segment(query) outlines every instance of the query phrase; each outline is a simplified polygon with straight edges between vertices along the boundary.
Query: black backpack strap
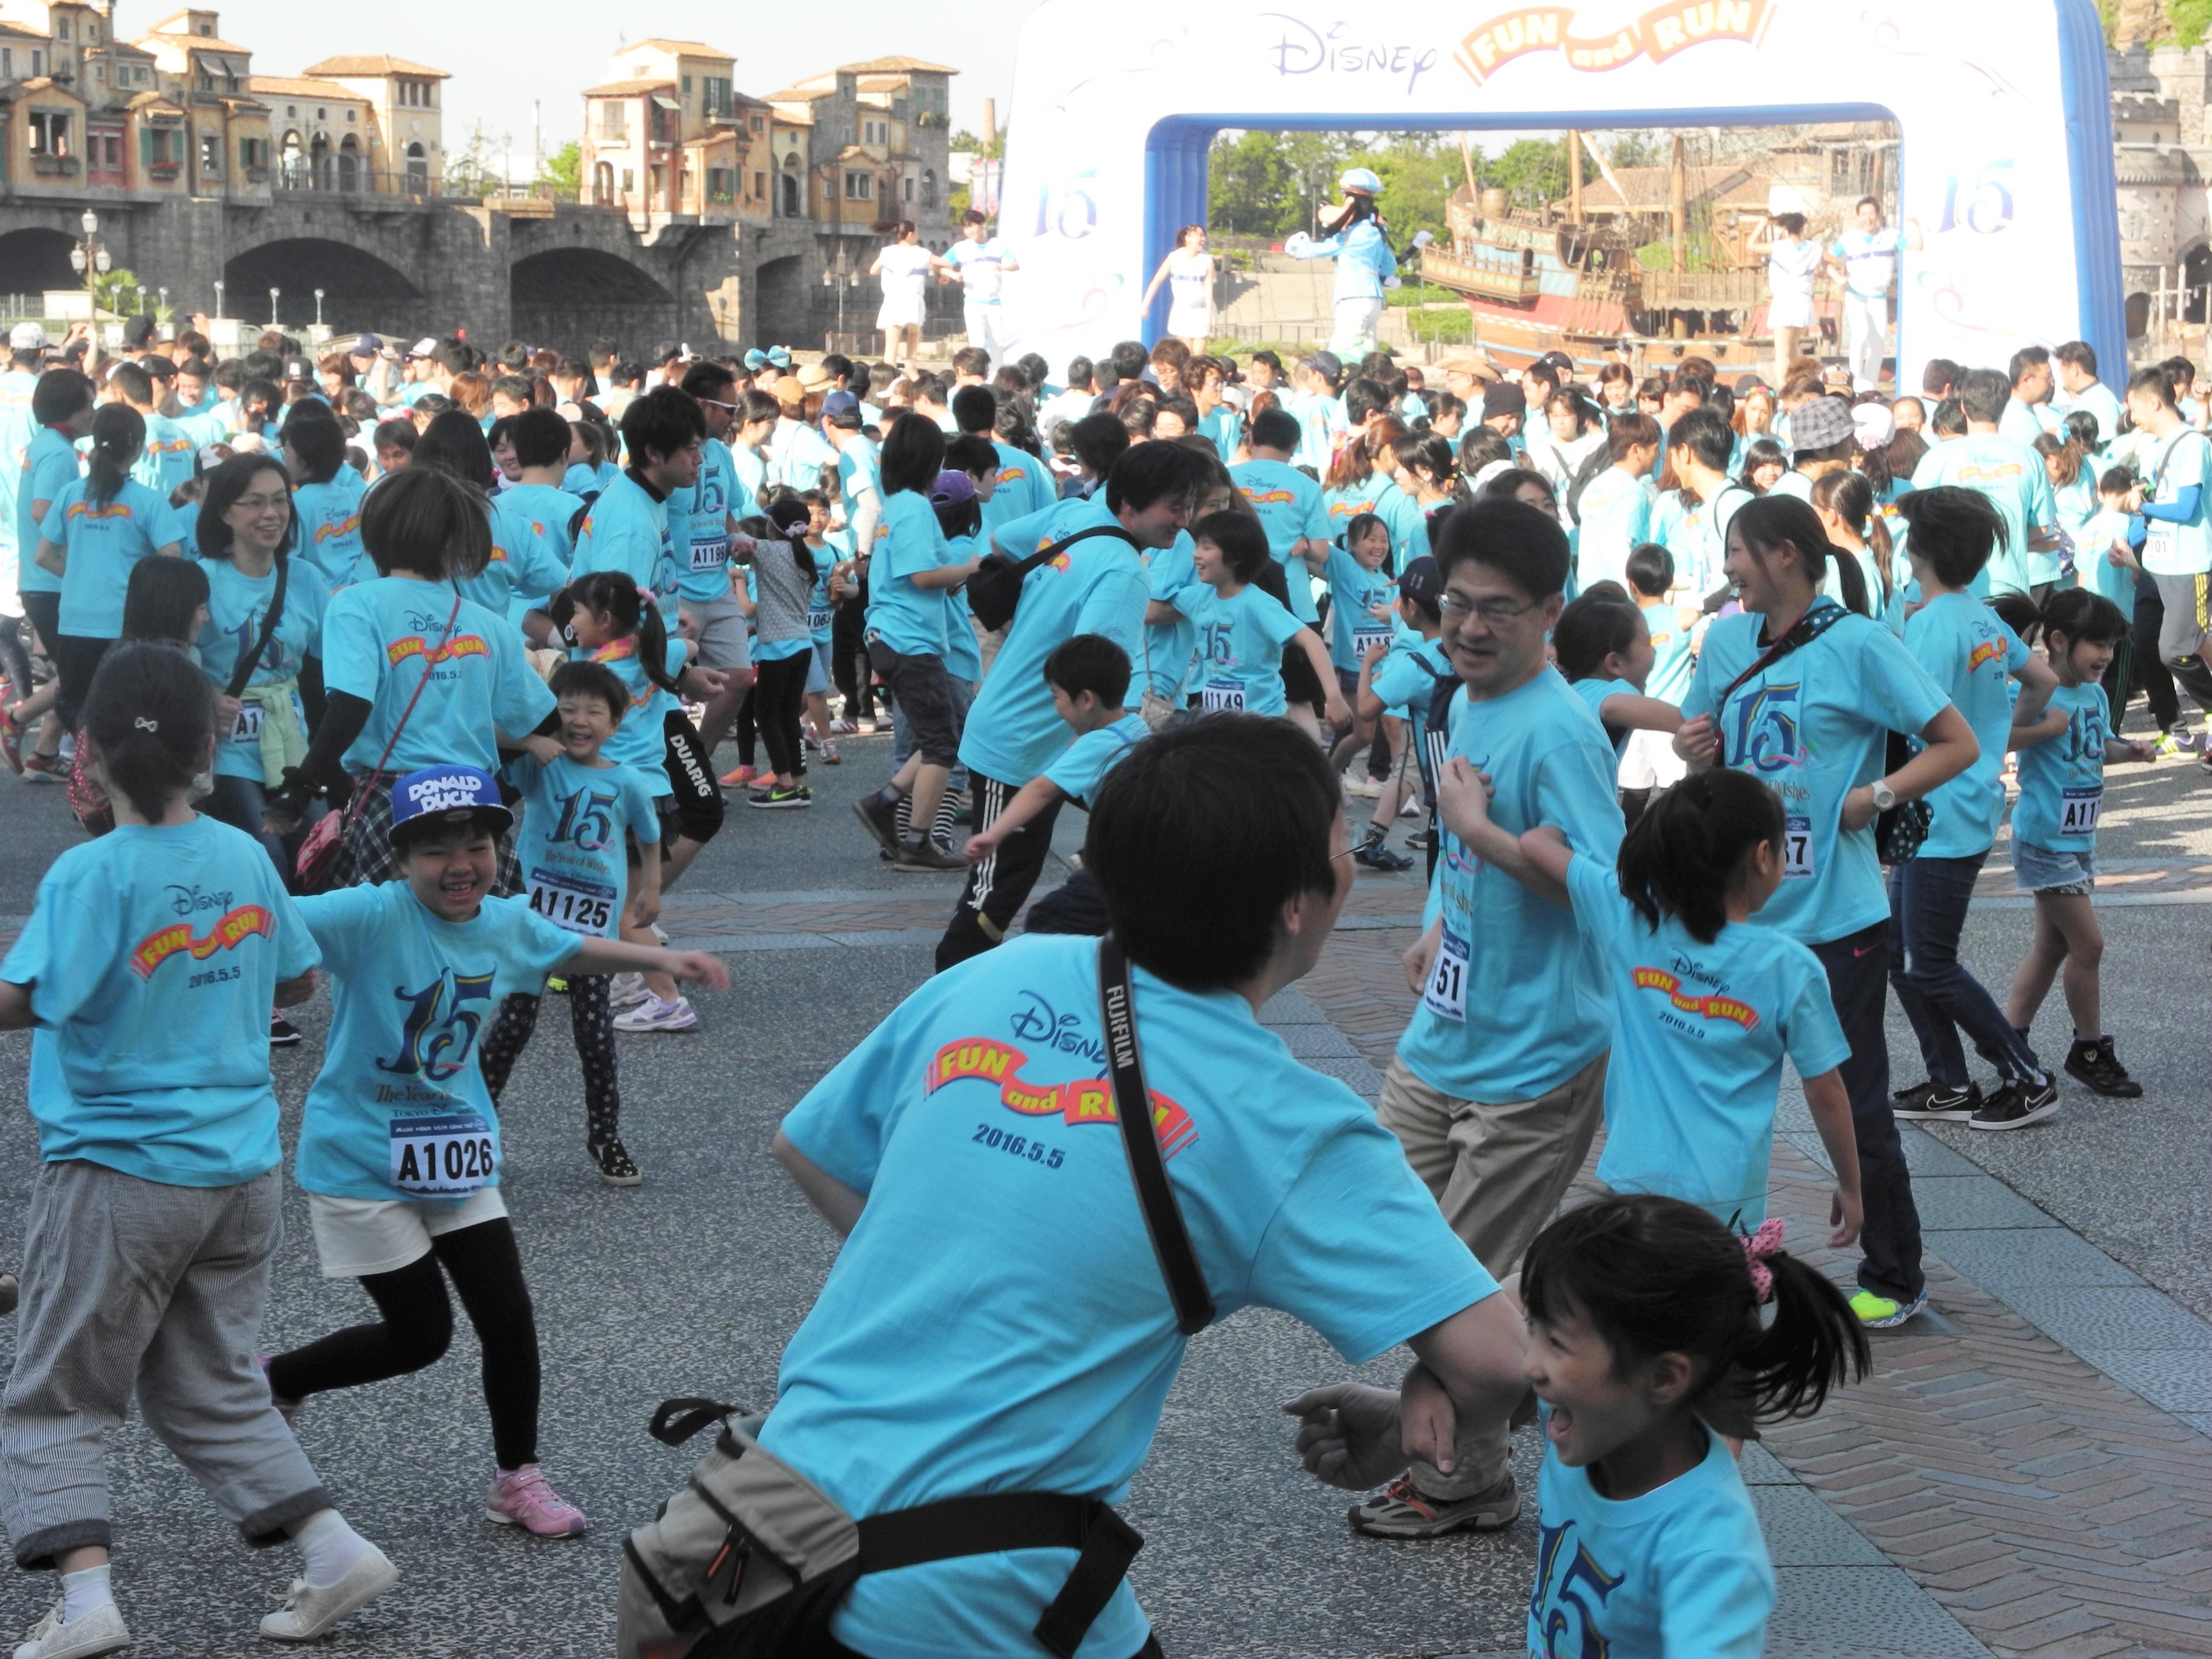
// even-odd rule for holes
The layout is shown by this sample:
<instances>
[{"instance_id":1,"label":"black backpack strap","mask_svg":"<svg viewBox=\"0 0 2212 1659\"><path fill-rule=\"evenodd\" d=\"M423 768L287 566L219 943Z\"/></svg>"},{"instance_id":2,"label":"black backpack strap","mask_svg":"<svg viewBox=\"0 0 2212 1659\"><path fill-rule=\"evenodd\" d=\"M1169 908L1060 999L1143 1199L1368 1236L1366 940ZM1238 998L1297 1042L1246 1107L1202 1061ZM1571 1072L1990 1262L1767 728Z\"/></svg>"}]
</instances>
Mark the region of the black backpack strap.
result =
<instances>
[{"instance_id":1,"label":"black backpack strap","mask_svg":"<svg viewBox=\"0 0 2212 1659\"><path fill-rule=\"evenodd\" d=\"M287 597L290 557L280 551L275 560L276 585L272 599L254 643L235 665L226 693L233 700L239 698L258 668L283 617Z\"/></svg>"},{"instance_id":2,"label":"black backpack strap","mask_svg":"<svg viewBox=\"0 0 2212 1659\"><path fill-rule=\"evenodd\" d=\"M1729 700L1740 688L1779 660L1814 639L1846 617L1855 614L1832 600L1817 599L1784 635L1729 684L1713 703L1716 740L1715 765L1726 765L1725 745L1719 739L1720 720Z\"/></svg>"},{"instance_id":3,"label":"black backpack strap","mask_svg":"<svg viewBox=\"0 0 2212 1659\"><path fill-rule=\"evenodd\" d=\"M1118 524L1091 526L1047 545L1024 557L1012 567L1012 573L1018 582L1041 565L1079 542L1103 536L1110 536L1124 540L1134 550L1138 545L1132 536Z\"/></svg>"},{"instance_id":4,"label":"black backpack strap","mask_svg":"<svg viewBox=\"0 0 2212 1659\"><path fill-rule=\"evenodd\" d=\"M1133 987L1126 954L1110 933L1101 940L1099 959L1101 1013L1117 1117L1144 1218L1176 1310L1178 1328L1186 1335L1194 1334L1210 1324L1216 1312L1167 1176L1157 1137L1133 1022Z\"/></svg>"},{"instance_id":5,"label":"black backpack strap","mask_svg":"<svg viewBox=\"0 0 2212 1659\"><path fill-rule=\"evenodd\" d=\"M671 1447L680 1445L711 1423L744 1414L742 1407L702 1397L682 1397L665 1401L653 1414L647 1431L657 1440Z\"/></svg>"}]
</instances>

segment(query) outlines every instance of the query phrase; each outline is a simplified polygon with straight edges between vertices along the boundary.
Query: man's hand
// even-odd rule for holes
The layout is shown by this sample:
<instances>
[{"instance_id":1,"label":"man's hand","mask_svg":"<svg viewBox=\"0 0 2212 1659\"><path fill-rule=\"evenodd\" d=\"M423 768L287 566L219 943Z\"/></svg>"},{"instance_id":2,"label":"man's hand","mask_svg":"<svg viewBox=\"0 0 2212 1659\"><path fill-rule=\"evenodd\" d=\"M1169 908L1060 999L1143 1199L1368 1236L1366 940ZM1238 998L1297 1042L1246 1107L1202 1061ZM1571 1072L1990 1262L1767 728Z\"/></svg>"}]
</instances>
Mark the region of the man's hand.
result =
<instances>
[{"instance_id":1,"label":"man's hand","mask_svg":"<svg viewBox=\"0 0 2212 1659\"><path fill-rule=\"evenodd\" d=\"M1304 1468L1328 1484L1353 1491L1370 1491L1404 1469L1406 1461L1401 1441L1399 1395L1388 1390L1354 1382L1310 1390L1284 1406L1283 1411L1301 1419L1294 1442Z\"/></svg>"},{"instance_id":2,"label":"man's hand","mask_svg":"<svg viewBox=\"0 0 2212 1659\"><path fill-rule=\"evenodd\" d=\"M1673 747L1678 757L1694 768L1707 768L1715 763L1718 748L1717 733L1711 715L1700 715L1683 724L1673 739Z\"/></svg>"},{"instance_id":3,"label":"man's hand","mask_svg":"<svg viewBox=\"0 0 2212 1659\"><path fill-rule=\"evenodd\" d=\"M1438 774L1437 787L1439 816L1445 828L1463 842L1471 841L1488 822L1487 806L1494 791L1490 777L1474 768L1464 757L1452 756Z\"/></svg>"},{"instance_id":4,"label":"man's hand","mask_svg":"<svg viewBox=\"0 0 2212 1659\"><path fill-rule=\"evenodd\" d=\"M679 689L703 702L720 695L726 688L726 678L723 672L694 665L686 668L678 682Z\"/></svg>"}]
</instances>

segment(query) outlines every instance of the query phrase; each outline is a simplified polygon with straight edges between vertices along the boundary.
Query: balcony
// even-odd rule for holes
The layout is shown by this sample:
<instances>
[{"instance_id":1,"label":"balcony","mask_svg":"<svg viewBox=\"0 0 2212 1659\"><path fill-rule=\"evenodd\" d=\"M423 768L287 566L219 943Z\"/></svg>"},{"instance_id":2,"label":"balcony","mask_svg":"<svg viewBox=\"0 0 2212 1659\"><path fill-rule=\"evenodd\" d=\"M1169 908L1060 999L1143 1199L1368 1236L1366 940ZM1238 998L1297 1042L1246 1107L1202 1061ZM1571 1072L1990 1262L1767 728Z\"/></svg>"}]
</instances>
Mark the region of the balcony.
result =
<instances>
[{"instance_id":1,"label":"balcony","mask_svg":"<svg viewBox=\"0 0 2212 1659\"><path fill-rule=\"evenodd\" d=\"M30 159L34 175L45 178L75 178L79 173L79 160L75 156L43 154L33 154Z\"/></svg>"},{"instance_id":2,"label":"balcony","mask_svg":"<svg viewBox=\"0 0 2212 1659\"><path fill-rule=\"evenodd\" d=\"M180 163L174 161L155 161L147 164L147 174L155 181L165 184L173 182L179 177L182 170Z\"/></svg>"}]
</instances>

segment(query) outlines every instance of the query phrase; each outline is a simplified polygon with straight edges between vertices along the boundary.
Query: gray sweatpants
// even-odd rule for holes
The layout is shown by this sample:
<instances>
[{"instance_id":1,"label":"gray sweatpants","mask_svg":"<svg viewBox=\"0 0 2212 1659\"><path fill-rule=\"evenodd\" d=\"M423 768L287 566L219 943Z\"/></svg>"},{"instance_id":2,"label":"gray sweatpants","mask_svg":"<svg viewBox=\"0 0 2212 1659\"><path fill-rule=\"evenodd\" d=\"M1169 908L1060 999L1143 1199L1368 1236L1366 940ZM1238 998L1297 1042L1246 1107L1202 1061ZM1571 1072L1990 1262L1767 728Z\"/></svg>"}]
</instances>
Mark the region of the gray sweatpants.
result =
<instances>
[{"instance_id":1,"label":"gray sweatpants","mask_svg":"<svg viewBox=\"0 0 2212 1659\"><path fill-rule=\"evenodd\" d=\"M112 1543L102 1436L122 1421L134 1390L143 1419L252 1545L282 1542L288 1527L333 1504L280 1414L254 1358L267 1299L270 1261L282 1237L280 1171L229 1187L199 1188L155 1184L84 1160L43 1164L33 1182L25 1242L17 1356L0 1404L0 1512L19 1567L38 1571L70 1549Z\"/></svg>"}]
</instances>

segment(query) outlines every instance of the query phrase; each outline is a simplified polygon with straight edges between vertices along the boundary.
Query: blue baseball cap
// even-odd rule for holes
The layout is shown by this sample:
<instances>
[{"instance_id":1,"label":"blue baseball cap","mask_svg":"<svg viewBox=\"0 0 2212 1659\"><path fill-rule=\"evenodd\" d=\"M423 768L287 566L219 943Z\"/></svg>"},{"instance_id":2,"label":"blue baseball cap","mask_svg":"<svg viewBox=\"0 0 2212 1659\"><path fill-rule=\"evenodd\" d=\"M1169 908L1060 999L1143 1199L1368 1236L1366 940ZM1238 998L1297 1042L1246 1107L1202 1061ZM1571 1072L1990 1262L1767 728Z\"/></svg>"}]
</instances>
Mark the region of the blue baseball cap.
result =
<instances>
[{"instance_id":1,"label":"blue baseball cap","mask_svg":"<svg viewBox=\"0 0 2212 1659\"><path fill-rule=\"evenodd\" d=\"M501 799L498 785L489 774L473 767L449 764L421 769L398 778L392 788L390 825L395 830L417 819L459 812L486 815L495 819L495 828L503 830L514 824L514 814Z\"/></svg>"},{"instance_id":2,"label":"blue baseball cap","mask_svg":"<svg viewBox=\"0 0 2212 1659\"><path fill-rule=\"evenodd\" d=\"M857 429L862 423L860 399L851 392L839 391L829 393L824 397L821 410L821 416L826 423L837 424Z\"/></svg>"}]
</instances>

